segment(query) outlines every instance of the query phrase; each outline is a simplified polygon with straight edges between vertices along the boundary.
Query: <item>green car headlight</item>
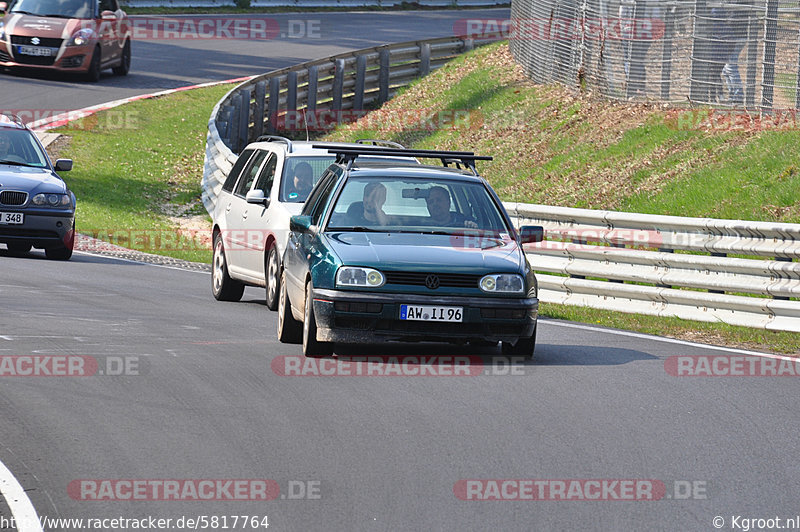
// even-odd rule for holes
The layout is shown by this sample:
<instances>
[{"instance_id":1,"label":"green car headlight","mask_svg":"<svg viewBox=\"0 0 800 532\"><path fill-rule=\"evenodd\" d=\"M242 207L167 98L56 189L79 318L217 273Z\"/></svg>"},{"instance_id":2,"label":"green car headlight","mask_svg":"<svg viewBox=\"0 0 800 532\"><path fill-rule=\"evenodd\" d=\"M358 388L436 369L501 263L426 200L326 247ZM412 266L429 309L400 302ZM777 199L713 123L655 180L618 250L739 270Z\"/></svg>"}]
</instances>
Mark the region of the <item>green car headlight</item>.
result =
<instances>
[{"instance_id":1,"label":"green car headlight","mask_svg":"<svg viewBox=\"0 0 800 532\"><path fill-rule=\"evenodd\" d=\"M371 268L344 266L337 271L336 280L337 286L364 287L372 287L374 288L382 286L385 282L385 276L379 271Z\"/></svg>"},{"instance_id":2,"label":"green car headlight","mask_svg":"<svg viewBox=\"0 0 800 532\"><path fill-rule=\"evenodd\" d=\"M519 274L492 274L484 276L481 280L479 284L482 291L490 293L523 293L524 289L524 280Z\"/></svg>"}]
</instances>

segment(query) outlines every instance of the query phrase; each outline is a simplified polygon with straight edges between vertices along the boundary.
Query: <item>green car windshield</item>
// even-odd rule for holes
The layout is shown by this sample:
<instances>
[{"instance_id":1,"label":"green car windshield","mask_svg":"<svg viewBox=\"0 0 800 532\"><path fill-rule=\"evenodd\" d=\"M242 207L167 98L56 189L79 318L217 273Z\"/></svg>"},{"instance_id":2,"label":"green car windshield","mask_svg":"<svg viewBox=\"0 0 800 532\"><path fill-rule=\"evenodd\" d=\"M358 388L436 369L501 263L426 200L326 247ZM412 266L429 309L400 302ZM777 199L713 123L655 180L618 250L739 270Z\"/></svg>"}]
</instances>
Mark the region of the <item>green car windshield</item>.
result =
<instances>
[{"instance_id":1,"label":"green car windshield","mask_svg":"<svg viewBox=\"0 0 800 532\"><path fill-rule=\"evenodd\" d=\"M480 183L472 181L421 179L402 177L352 177L347 182L334 206L327 226L327 230L356 231L406 232L453 234L476 231L487 232L498 235L511 233L495 203L486 188Z\"/></svg>"}]
</instances>

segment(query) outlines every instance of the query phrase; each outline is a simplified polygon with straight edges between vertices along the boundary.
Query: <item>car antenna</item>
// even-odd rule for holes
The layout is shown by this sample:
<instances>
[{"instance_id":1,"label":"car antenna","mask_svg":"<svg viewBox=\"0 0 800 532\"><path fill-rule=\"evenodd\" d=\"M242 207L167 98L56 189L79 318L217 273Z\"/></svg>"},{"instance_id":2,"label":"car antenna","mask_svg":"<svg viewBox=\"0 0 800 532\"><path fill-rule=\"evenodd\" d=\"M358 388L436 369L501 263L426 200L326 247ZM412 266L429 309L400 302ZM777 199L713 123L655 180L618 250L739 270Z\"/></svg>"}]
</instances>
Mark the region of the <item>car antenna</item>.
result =
<instances>
[{"instance_id":1,"label":"car antenna","mask_svg":"<svg viewBox=\"0 0 800 532\"><path fill-rule=\"evenodd\" d=\"M306 108L303 108L304 122L305 129L306 133L306 142L310 141L309 140L309 132L308 125L306 117Z\"/></svg>"}]
</instances>

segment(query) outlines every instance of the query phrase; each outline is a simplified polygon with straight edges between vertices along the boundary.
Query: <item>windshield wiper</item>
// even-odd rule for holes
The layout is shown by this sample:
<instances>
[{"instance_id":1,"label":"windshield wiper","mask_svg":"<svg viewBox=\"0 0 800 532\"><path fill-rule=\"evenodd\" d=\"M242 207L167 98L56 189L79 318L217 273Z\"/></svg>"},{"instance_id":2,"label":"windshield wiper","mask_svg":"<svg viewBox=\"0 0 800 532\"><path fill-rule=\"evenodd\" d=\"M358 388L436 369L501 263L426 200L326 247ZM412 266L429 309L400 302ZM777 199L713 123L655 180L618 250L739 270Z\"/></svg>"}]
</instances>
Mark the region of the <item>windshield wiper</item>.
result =
<instances>
[{"instance_id":1,"label":"windshield wiper","mask_svg":"<svg viewBox=\"0 0 800 532\"><path fill-rule=\"evenodd\" d=\"M363 226L353 226L349 227L328 227L327 230L330 231L355 232L387 232L387 231L380 229L371 228Z\"/></svg>"},{"instance_id":2,"label":"windshield wiper","mask_svg":"<svg viewBox=\"0 0 800 532\"><path fill-rule=\"evenodd\" d=\"M22 10L14 10L9 13L14 14L24 14L36 16L42 16L37 14Z\"/></svg>"},{"instance_id":3,"label":"windshield wiper","mask_svg":"<svg viewBox=\"0 0 800 532\"><path fill-rule=\"evenodd\" d=\"M0 164L12 165L30 167L38 167L38 166L27 163L14 161L4 160L0 160Z\"/></svg>"},{"instance_id":4,"label":"windshield wiper","mask_svg":"<svg viewBox=\"0 0 800 532\"><path fill-rule=\"evenodd\" d=\"M44 15L40 15L38 16L57 18L65 18L67 19L74 18L67 15L61 14L48 14Z\"/></svg>"}]
</instances>

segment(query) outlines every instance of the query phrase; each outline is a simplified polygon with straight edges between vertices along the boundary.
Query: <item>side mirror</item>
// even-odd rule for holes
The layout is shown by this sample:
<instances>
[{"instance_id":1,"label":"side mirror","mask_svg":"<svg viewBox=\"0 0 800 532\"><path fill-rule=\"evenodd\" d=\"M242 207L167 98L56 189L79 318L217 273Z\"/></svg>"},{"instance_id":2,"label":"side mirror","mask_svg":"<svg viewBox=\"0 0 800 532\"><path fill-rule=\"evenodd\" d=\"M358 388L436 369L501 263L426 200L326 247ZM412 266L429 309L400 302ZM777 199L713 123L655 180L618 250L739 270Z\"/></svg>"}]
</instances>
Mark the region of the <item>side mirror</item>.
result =
<instances>
[{"instance_id":1,"label":"side mirror","mask_svg":"<svg viewBox=\"0 0 800 532\"><path fill-rule=\"evenodd\" d=\"M57 159L55 165L55 171L71 171L73 167L73 161L70 159Z\"/></svg>"},{"instance_id":2,"label":"side mirror","mask_svg":"<svg viewBox=\"0 0 800 532\"><path fill-rule=\"evenodd\" d=\"M311 226L311 217L307 215L295 215L290 218L290 231L298 233L304 233L308 232Z\"/></svg>"},{"instance_id":3,"label":"side mirror","mask_svg":"<svg viewBox=\"0 0 800 532\"><path fill-rule=\"evenodd\" d=\"M0 2L0 12L4 13L6 12L8 8L8 4L5 2Z\"/></svg>"},{"instance_id":4,"label":"side mirror","mask_svg":"<svg viewBox=\"0 0 800 532\"><path fill-rule=\"evenodd\" d=\"M116 19L116 15L113 11L107 10L103 10L100 15L102 20L114 20Z\"/></svg>"},{"instance_id":5,"label":"side mirror","mask_svg":"<svg viewBox=\"0 0 800 532\"><path fill-rule=\"evenodd\" d=\"M248 192L245 199L248 204L253 204L262 205L266 208L269 204L269 198L265 197L263 190L259 189L255 189Z\"/></svg>"},{"instance_id":6,"label":"side mirror","mask_svg":"<svg viewBox=\"0 0 800 532\"><path fill-rule=\"evenodd\" d=\"M544 228L541 226L522 226L520 232L521 240L522 244L536 243L544 241Z\"/></svg>"}]
</instances>

